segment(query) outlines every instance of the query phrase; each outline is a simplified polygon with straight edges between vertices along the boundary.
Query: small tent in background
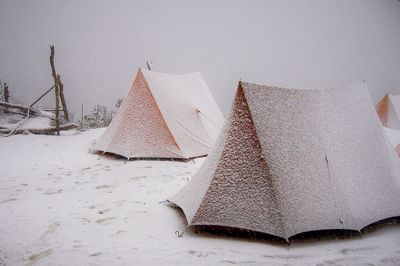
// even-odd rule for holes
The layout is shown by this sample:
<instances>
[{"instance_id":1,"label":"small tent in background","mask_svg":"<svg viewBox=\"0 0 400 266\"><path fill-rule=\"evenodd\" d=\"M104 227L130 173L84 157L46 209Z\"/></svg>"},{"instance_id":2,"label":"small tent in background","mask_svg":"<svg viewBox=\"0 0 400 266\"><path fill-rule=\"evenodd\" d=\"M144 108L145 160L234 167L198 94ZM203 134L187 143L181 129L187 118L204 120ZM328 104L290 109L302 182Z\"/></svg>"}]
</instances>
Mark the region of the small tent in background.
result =
<instances>
[{"instance_id":1,"label":"small tent in background","mask_svg":"<svg viewBox=\"0 0 400 266\"><path fill-rule=\"evenodd\" d=\"M389 140L392 145L392 146L395 150L398 156L400 157L400 130L397 130L389 128L383 127L383 128L385 132L388 137Z\"/></svg>"},{"instance_id":2,"label":"small tent in background","mask_svg":"<svg viewBox=\"0 0 400 266\"><path fill-rule=\"evenodd\" d=\"M301 90L272 87L240 82L230 115L213 151L196 174L184 188L170 200L183 210L189 225L218 226L251 230L281 237L285 239L303 232L330 229L345 229L360 230L367 225L386 218L400 216L400 163L383 132L365 84L325 89L307 89Z\"/></svg>"},{"instance_id":3,"label":"small tent in background","mask_svg":"<svg viewBox=\"0 0 400 266\"><path fill-rule=\"evenodd\" d=\"M194 73L183 75L171 75L140 69L129 92L107 130L99 140L93 150L116 154L128 158L158 158L186 160L207 155L212 148L223 124L224 119L217 105L200 73Z\"/></svg>"},{"instance_id":4,"label":"small tent in background","mask_svg":"<svg viewBox=\"0 0 400 266\"><path fill-rule=\"evenodd\" d=\"M393 95L387 94L378 104L376 107L377 112L383 126L386 127L394 129L400 130L400 95Z\"/></svg>"}]
</instances>

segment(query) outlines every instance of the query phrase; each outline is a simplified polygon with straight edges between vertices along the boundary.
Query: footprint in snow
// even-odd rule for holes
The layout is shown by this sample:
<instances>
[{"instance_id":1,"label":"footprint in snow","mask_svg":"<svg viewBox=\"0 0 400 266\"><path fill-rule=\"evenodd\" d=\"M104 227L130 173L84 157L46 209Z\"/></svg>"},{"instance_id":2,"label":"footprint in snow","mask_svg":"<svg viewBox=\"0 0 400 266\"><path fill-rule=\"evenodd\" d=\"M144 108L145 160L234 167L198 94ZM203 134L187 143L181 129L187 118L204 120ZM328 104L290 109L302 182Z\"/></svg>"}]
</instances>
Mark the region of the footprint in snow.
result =
<instances>
[{"instance_id":1,"label":"footprint in snow","mask_svg":"<svg viewBox=\"0 0 400 266\"><path fill-rule=\"evenodd\" d=\"M130 177L129 180L136 181L136 180L140 180L146 178L146 176L132 176L134 177Z\"/></svg>"},{"instance_id":2,"label":"footprint in snow","mask_svg":"<svg viewBox=\"0 0 400 266\"><path fill-rule=\"evenodd\" d=\"M106 209L104 210L100 210L99 209L98 214L103 214L109 211L111 209Z\"/></svg>"},{"instance_id":3,"label":"footprint in snow","mask_svg":"<svg viewBox=\"0 0 400 266\"><path fill-rule=\"evenodd\" d=\"M32 254L28 259L29 259L29 263L25 265L29 266L34 264L41 259L50 255L54 252L53 251L52 249L48 249L36 254Z\"/></svg>"},{"instance_id":4,"label":"footprint in snow","mask_svg":"<svg viewBox=\"0 0 400 266\"><path fill-rule=\"evenodd\" d=\"M48 224L48 229L44 232L40 238L42 239L44 238L48 235L54 233L60 225L60 223L59 222L55 222L53 223L49 225Z\"/></svg>"},{"instance_id":5,"label":"footprint in snow","mask_svg":"<svg viewBox=\"0 0 400 266\"><path fill-rule=\"evenodd\" d=\"M122 233L126 233L128 231L122 230L118 230L118 231L111 235L112 236L118 235Z\"/></svg>"},{"instance_id":6,"label":"footprint in snow","mask_svg":"<svg viewBox=\"0 0 400 266\"><path fill-rule=\"evenodd\" d=\"M48 195L53 195L57 194L62 193L63 190L61 189L55 190L57 189L52 189L54 190L48 190L43 194Z\"/></svg>"},{"instance_id":7,"label":"footprint in snow","mask_svg":"<svg viewBox=\"0 0 400 266\"><path fill-rule=\"evenodd\" d=\"M16 201L18 199L14 198L9 198L11 199L5 199L7 200L0 201L0 205L1 204L12 201Z\"/></svg>"},{"instance_id":8,"label":"footprint in snow","mask_svg":"<svg viewBox=\"0 0 400 266\"><path fill-rule=\"evenodd\" d=\"M126 202L126 200L120 200L112 202L118 206L121 206L125 204Z\"/></svg>"},{"instance_id":9,"label":"footprint in snow","mask_svg":"<svg viewBox=\"0 0 400 266\"><path fill-rule=\"evenodd\" d=\"M111 221L116 219L116 217L106 217L108 218L104 218L96 220L96 223L103 224L109 224Z\"/></svg>"},{"instance_id":10,"label":"footprint in snow","mask_svg":"<svg viewBox=\"0 0 400 266\"><path fill-rule=\"evenodd\" d=\"M88 181L75 181L74 183L78 185L86 184L90 182Z\"/></svg>"},{"instance_id":11,"label":"footprint in snow","mask_svg":"<svg viewBox=\"0 0 400 266\"><path fill-rule=\"evenodd\" d=\"M241 265L246 264L255 264L258 262L254 261L239 261L225 260L221 260L220 263L229 264L237 265L237 264Z\"/></svg>"},{"instance_id":12,"label":"footprint in snow","mask_svg":"<svg viewBox=\"0 0 400 266\"><path fill-rule=\"evenodd\" d=\"M99 185L94 188L97 189L109 188L112 186L109 185Z\"/></svg>"}]
</instances>

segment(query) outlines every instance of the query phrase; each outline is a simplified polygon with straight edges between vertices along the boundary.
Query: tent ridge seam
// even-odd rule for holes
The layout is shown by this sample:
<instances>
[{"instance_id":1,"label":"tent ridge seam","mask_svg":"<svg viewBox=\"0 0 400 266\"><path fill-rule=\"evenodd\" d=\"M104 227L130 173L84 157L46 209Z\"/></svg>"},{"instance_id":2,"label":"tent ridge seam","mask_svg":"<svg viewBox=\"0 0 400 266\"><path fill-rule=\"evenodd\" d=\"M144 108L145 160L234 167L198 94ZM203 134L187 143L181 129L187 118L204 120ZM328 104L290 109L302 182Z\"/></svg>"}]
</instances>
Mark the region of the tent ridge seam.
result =
<instances>
[{"instance_id":1,"label":"tent ridge seam","mask_svg":"<svg viewBox=\"0 0 400 266\"><path fill-rule=\"evenodd\" d=\"M252 115L250 115L250 120L253 127L256 135L257 141L260 147L261 156L262 156L261 160L263 163L263 167L265 167L267 172L270 173L270 172L266 158L266 156L263 151L263 148L260 141L259 135L257 131L257 127L255 125ZM273 188L272 189L273 193L272 193L276 206L279 206L278 210L279 208L278 214L281 222L280 224L284 225L283 228L284 234L287 238L287 232L286 225L284 222L283 215L279 204L278 203L278 198L275 191L275 185L273 179L271 179L271 184ZM245 91L245 90L242 86L241 81L239 84L239 89L237 90L241 89L244 97L244 102L247 109L250 114L251 114L250 106L249 106Z\"/></svg>"}]
</instances>

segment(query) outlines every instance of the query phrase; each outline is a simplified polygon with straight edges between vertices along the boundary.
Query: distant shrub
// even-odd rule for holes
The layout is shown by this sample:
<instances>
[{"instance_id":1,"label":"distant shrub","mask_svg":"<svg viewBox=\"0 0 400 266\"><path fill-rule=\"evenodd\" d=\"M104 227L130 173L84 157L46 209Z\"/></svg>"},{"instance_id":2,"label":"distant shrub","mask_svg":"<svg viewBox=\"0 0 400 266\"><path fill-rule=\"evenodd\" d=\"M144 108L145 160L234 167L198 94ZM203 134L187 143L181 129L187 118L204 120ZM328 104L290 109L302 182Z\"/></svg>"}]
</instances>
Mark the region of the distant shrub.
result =
<instances>
[{"instance_id":1,"label":"distant shrub","mask_svg":"<svg viewBox=\"0 0 400 266\"><path fill-rule=\"evenodd\" d=\"M85 129L96 128L107 127L111 122L115 114L115 111L109 111L108 112L107 107L98 105L96 105L91 112L83 117L82 121L78 121L81 128Z\"/></svg>"}]
</instances>

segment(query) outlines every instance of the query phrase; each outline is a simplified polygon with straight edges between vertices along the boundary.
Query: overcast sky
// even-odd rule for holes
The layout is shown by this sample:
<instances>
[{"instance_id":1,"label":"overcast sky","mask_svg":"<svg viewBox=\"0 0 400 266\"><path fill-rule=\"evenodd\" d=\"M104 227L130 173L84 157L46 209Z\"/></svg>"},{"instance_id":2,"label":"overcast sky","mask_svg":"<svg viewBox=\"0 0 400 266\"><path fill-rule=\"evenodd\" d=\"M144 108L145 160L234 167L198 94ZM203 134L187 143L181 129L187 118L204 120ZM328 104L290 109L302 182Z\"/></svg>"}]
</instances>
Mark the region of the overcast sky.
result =
<instances>
[{"instance_id":1,"label":"overcast sky","mask_svg":"<svg viewBox=\"0 0 400 266\"><path fill-rule=\"evenodd\" d=\"M292 87L321 87L366 80L372 97L376 103L386 92L400 93L400 1L396 0L274 1L227 1L169 1L143 1L35 0L0 0L0 79L9 83L15 97L27 105L52 85L49 62L49 45L54 44L56 48L56 67L63 79L67 101L72 112L79 113L80 105L84 103L86 113L95 103L113 107L117 99L125 96L139 67L145 66L147 60L152 60L154 71L177 74L200 71L225 115L229 109L239 79L262 84ZM47 99L42 105L47 107L52 102Z\"/></svg>"}]
</instances>

